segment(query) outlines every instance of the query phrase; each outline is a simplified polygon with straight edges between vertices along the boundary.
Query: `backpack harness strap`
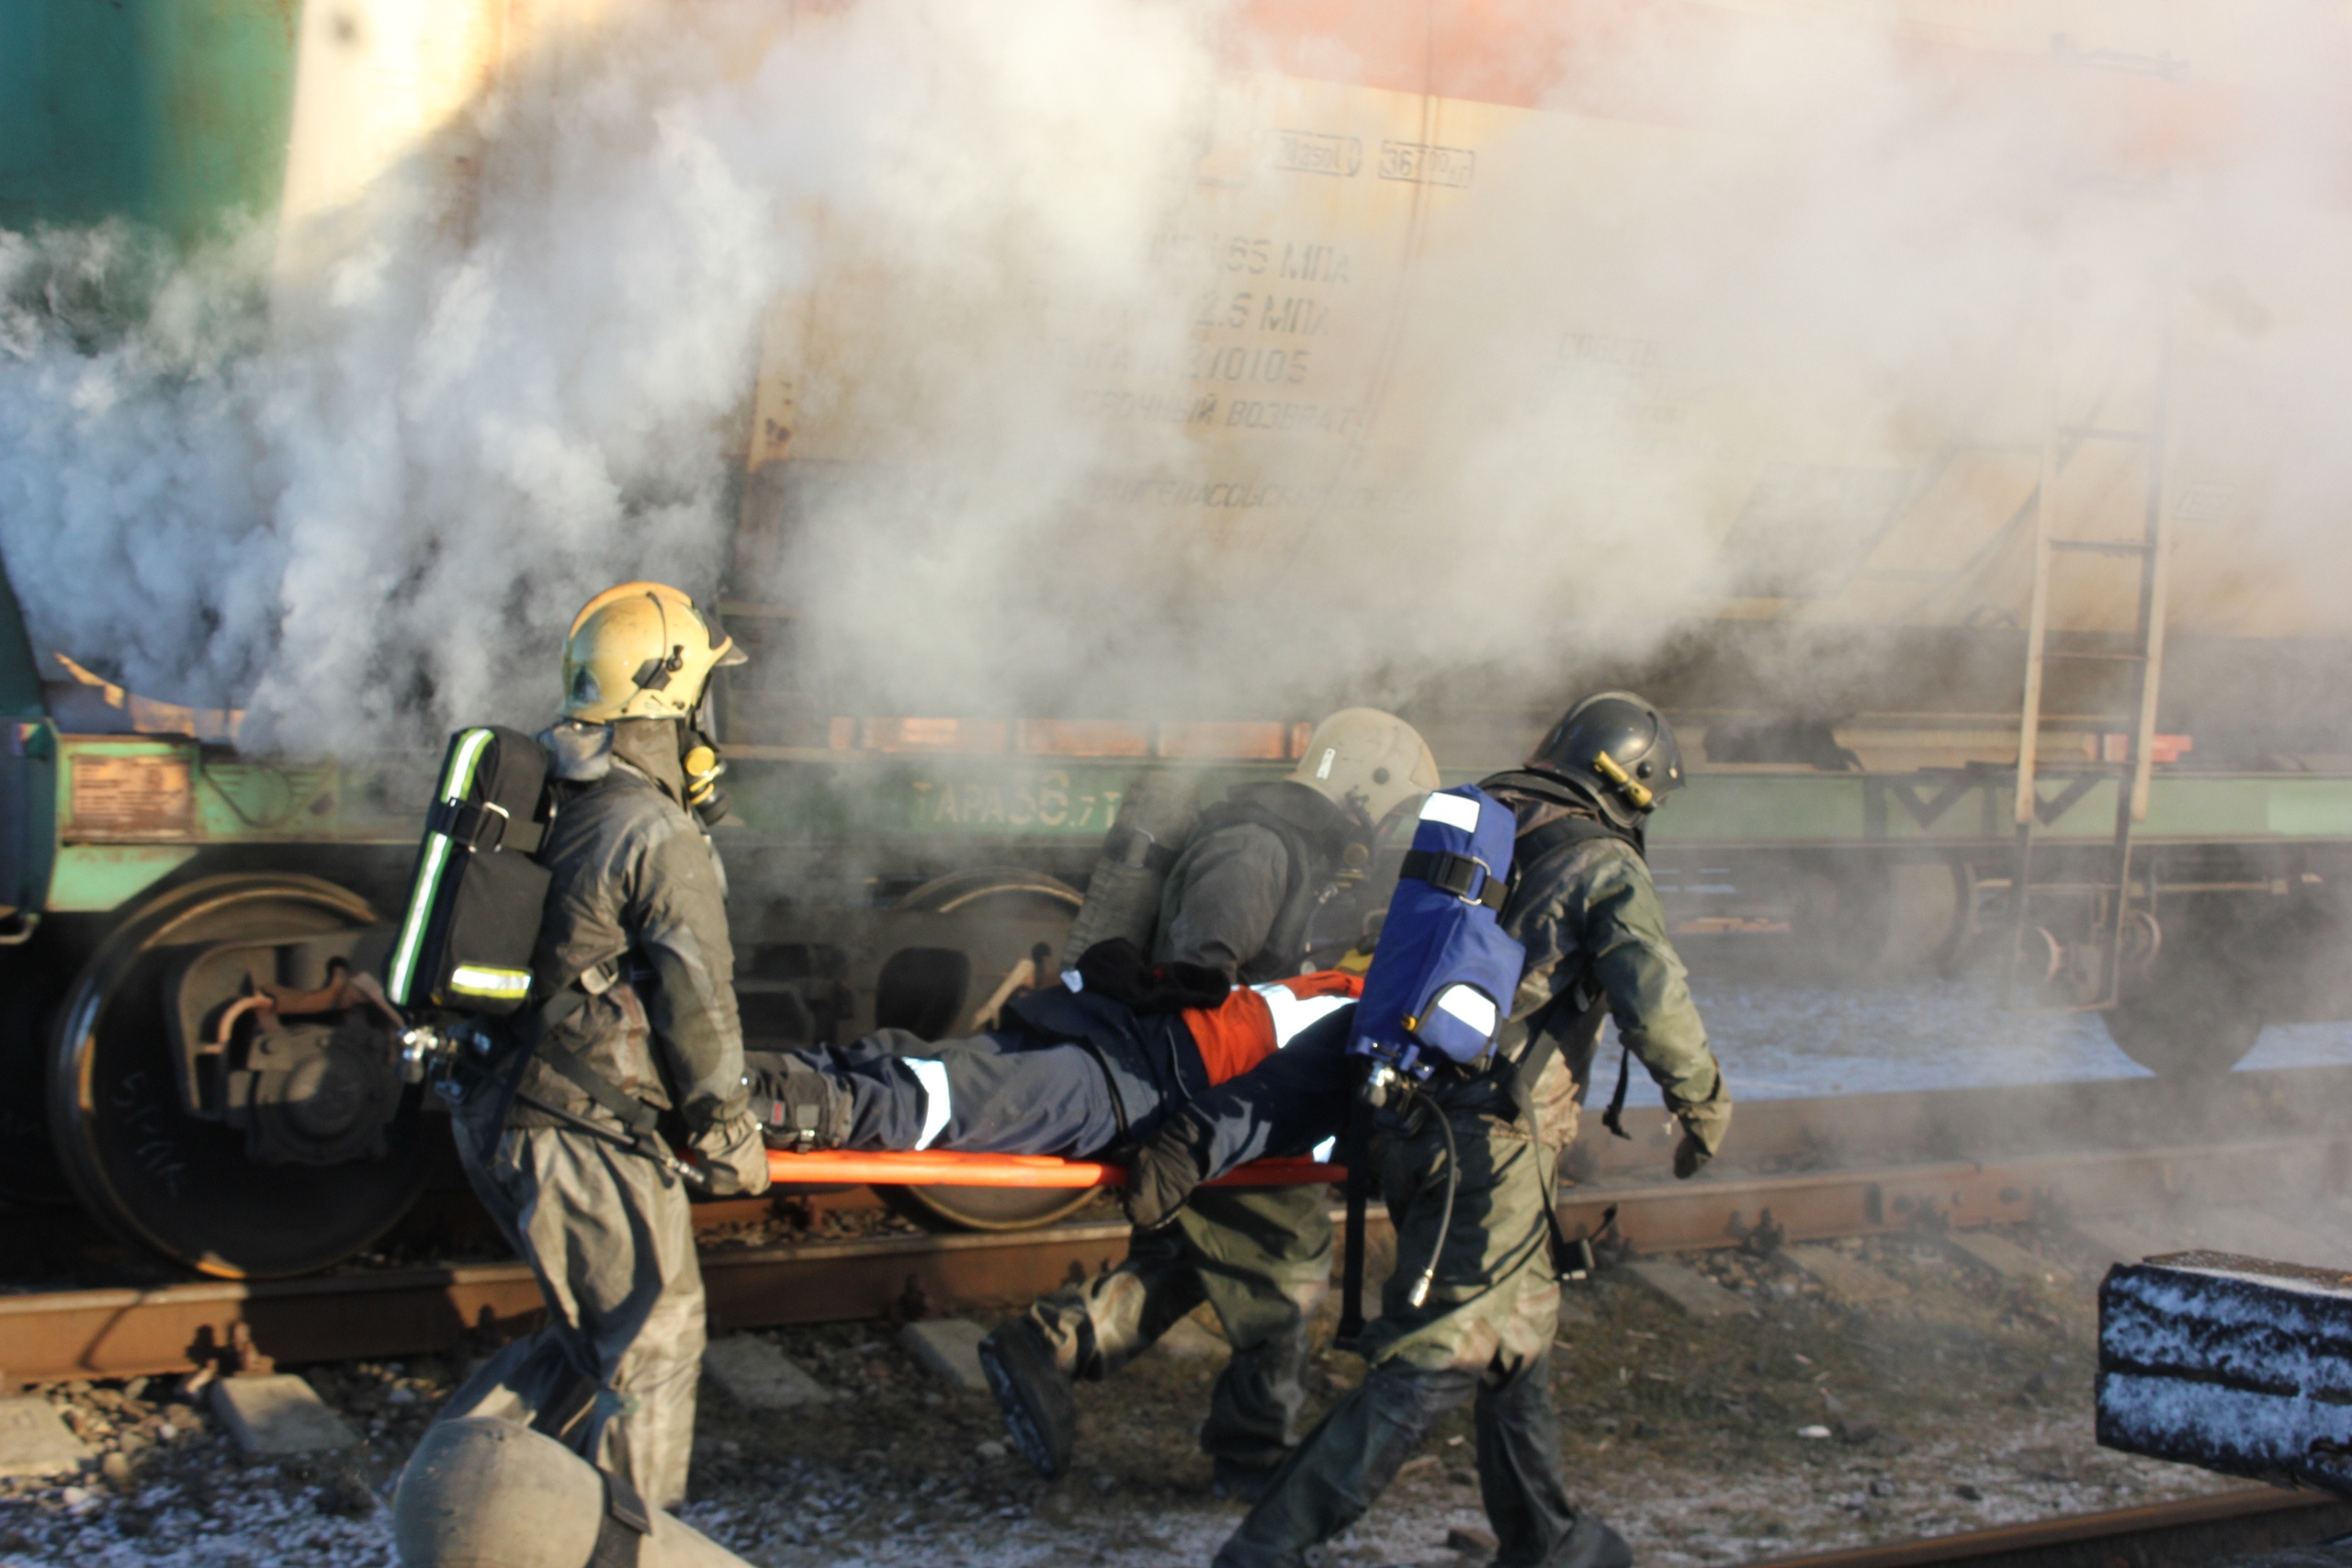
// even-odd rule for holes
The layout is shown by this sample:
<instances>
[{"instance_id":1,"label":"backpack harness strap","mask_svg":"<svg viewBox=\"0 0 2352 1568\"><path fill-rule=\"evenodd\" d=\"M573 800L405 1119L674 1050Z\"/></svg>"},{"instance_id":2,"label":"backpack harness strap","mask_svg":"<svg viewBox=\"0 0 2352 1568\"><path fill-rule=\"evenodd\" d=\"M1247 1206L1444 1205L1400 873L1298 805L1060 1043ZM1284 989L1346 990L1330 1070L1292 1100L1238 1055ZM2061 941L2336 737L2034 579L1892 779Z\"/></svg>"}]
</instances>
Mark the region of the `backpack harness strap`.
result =
<instances>
[{"instance_id":1,"label":"backpack harness strap","mask_svg":"<svg viewBox=\"0 0 2352 1568\"><path fill-rule=\"evenodd\" d=\"M1482 861L1458 853L1414 850L1406 852L1399 874L1427 883L1466 902L1476 902L1499 913L1509 891L1507 880L1495 878Z\"/></svg>"},{"instance_id":2,"label":"backpack harness strap","mask_svg":"<svg viewBox=\"0 0 2352 1568\"><path fill-rule=\"evenodd\" d=\"M1102 853L1111 863L1132 869L1144 869L1165 877L1176 862L1178 854L1145 829L1127 824L1116 824L1105 834Z\"/></svg>"},{"instance_id":3,"label":"backpack harness strap","mask_svg":"<svg viewBox=\"0 0 2352 1568\"><path fill-rule=\"evenodd\" d=\"M1579 816L1563 816L1521 835L1510 863L1510 878L1515 886L1530 868L1563 846L1598 840L1617 840L1646 861L1649 855L1639 833L1581 813L1591 809L1575 791L1540 773L1500 773L1486 783L1574 808ZM1618 1043L1618 1081L1600 1122L1620 1138L1634 1138L1625 1129L1625 1094L1633 1084L1633 1047ZM1607 1001L1589 967L1576 984L1576 993L1590 985L1595 995L1570 1033L1600 1029L1600 1017ZM1529 1091L1560 1043L1550 1030L1543 1030L1529 1051L1544 1059L1533 1062L1533 1072L1526 1072L1526 1063L1520 1064L1520 1075Z\"/></svg>"},{"instance_id":4,"label":"backpack harness strap","mask_svg":"<svg viewBox=\"0 0 2352 1568\"><path fill-rule=\"evenodd\" d=\"M1371 1109L1362 1092L1351 1094L1349 1116L1342 1140L1342 1156L1346 1168L1343 1248L1342 1311L1334 1341L1337 1348L1352 1352L1360 1344L1366 1326L1363 1305L1365 1267L1366 1219L1370 1185Z\"/></svg>"},{"instance_id":5,"label":"backpack harness strap","mask_svg":"<svg viewBox=\"0 0 2352 1568\"><path fill-rule=\"evenodd\" d=\"M586 1568L637 1568L642 1541L652 1532L651 1513L630 1480L613 1471L599 1469L605 1490L605 1506L601 1515L597 1538Z\"/></svg>"},{"instance_id":6,"label":"backpack harness strap","mask_svg":"<svg viewBox=\"0 0 2352 1568\"><path fill-rule=\"evenodd\" d=\"M446 836L456 845L468 850L512 850L526 855L536 854L544 838L546 826L535 821L514 822L508 812L494 802L444 799L436 799L428 808L424 823L427 830Z\"/></svg>"}]
</instances>

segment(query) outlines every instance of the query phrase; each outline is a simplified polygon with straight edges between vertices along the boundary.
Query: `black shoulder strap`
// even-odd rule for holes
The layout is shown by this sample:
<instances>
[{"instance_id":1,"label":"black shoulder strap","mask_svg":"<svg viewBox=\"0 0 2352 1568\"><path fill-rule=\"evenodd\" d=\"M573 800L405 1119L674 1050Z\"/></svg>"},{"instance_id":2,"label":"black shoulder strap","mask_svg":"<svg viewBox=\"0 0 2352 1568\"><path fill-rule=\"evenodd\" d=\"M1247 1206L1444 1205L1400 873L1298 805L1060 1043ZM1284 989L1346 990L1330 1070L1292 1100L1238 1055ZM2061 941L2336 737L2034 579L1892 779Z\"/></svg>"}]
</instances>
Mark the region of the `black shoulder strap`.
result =
<instances>
[{"instance_id":1,"label":"black shoulder strap","mask_svg":"<svg viewBox=\"0 0 2352 1568\"><path fill-rule=\"evenodd\" d=\"M639 1562L641 1542L652 1532L651 1514L629 1479L614 1472L600 1470L605 1488L605 1507L599 1521L599 1530L587 1568L635 1568Z\"/></svg>"},{"instance_id":2,"label":"black shoulder strap","mask_svg":"<svg viewBox=\"0 0 2352 1568\"><path fill-rule=\"evenodd\" d=\"M1246 823L1272 831L1284 843L1287 865L1283 898L1272 935L1281 932L1309 889L1309 876L1318 852L1335 868L1344 847L1328 842L1333 838L1329 822L1317 823L1306 819L1306 810L1317 807L1330 809L1318 796L1310 802L1296 801L1291 791L1275 786L1253 786L1204 810L1190 842L1228 826ZM1311 915L1295 934L1303 944ZM1291 953L1284 962L1293 968L1302 953Z\"/></svg>"},{"instance_id":3,"label":"black shoulder strap","mask_svg":"<svg viewBox=\"0 0 2352 1568\"><path fill-rule=\"evenodd\" d=\"M1334 1342L1336 1348L1353 1353L1359 1348L1366 1325L1362 1304L1365 1275L1366 1223L1370 1181L1370 1134L1371 1110L1361 1089L1351 1094L1342 1156L1346 1168L1341 1314Z\"/></svg>"}]
</instances>

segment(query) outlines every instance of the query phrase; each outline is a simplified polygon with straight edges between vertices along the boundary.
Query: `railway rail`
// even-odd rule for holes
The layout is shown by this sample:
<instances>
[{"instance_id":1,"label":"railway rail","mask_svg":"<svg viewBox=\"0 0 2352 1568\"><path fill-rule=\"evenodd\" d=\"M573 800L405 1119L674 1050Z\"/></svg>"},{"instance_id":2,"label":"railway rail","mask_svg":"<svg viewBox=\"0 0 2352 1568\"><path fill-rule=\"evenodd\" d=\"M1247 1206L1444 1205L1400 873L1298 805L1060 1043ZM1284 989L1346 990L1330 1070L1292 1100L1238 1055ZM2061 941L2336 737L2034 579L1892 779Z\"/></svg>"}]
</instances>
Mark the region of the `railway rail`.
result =
<instances>
[{"instance_id":1,"label":"railway rail","mask_svg":"<svg viewBox=\"0 0 2352 1568\"><path fill-rule=\"evenodd\" d=\"M2201 1568L2255 1553L2315 1544L2352 1531L2352 1502L2319 1494L2267 1489L2246 1489L2088 1515L2070 1516L1942 1537L1768 1560L1750 1568Z\"/></svg>"},{"instance_id":2,"label":"railway rail","mask_svg":"<svg viewBox=\"0 0 2352 1568\"><path fill-rule=\"evenodd\" d=\"M1665 1133L1644 1127L1635 1140L1591 1139L1559 1206L1568 1234L1599 1235L1613 1212L1615 1240L1645 1254L2018 1223L2038 1218L2128 1215L2174 1203L2255 1204L2289 1191L2323 1199L2352 1189L2352 1070L2316 1068L2234 1075L2188 1089L2154 1079L1766 1102L1744 1111L1736 1153L1746 1169L1686 1184L1632 1179L1658 1171ZM274 1360L301 1362L425 1353L517 1332L540 1307L531 1273L518 1263L386 1269L278 1281L198 1280L153 1288L65 1290L0 1297L0 1371L19 1382L151 1375ZM1110 1268L1123 1256L1128 1230L1119 1223L1072 1223L1015 1232L883 1236L708 1250L702 1260L714 1326L719 1331L955 1310L1035 1296L1077 1273ZM2170 1128L2180 1140L2157 1146L2050 1149L2036 1139L2099 1126ZM765 1201L705 1206L707 1223L736 1221Z\"/></svg>"}]
</instances>

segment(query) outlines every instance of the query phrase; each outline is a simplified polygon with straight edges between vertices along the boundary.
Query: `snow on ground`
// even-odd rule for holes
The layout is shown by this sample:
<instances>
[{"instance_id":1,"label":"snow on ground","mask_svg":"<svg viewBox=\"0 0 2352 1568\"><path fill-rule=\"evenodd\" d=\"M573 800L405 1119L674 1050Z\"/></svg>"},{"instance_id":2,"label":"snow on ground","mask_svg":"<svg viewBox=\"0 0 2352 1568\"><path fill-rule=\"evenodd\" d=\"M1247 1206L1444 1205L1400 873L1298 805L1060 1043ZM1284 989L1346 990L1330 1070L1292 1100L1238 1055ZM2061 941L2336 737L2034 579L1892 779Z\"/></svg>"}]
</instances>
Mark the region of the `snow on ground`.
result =
<instances>
[{"instance_id":1,"label":"snow on ground","mask_svg":"<svg viewBox=\"0 0 2352 1568\"><path fill-rule=\"evenodd\" d=\"M1867 1310L1841 1305L1780 1264L1728 1253L1695 1260L1756 1314L1704 1323L1677 1316L1621 1272L1579 1291L1564 1314L1553 1367L1572 1494L1623 1528L1651 1568L1693 1568L2141 1503L2228 1485L2202 1472L2108 1453L2091 1440L2095 1259L2072 1253L2064 1233L2017 1232L2065 1275L2024 1284L1996 1282L1961 1268L1929 1241L1899 1237L1840 1244L1853 1258L1907 1287L1904 1300ZM1070 1474L1047 1484L1006 1451L988 1397L939 1387L899 1348L887 1325L844 1323L766 1336L842 1397L804 1416L752 1416L705 1385L688 1520L766 1568L1044 1568L1049 1564L1204 1564L1240 1511L1214 1498L1193 1434L1222 1356L1212 1336L1189 1332L1104 1383L1082 1387L1080 1458ZM51 1388L91 1445L123 1458L64 1482L0 1482L0 1568L67 1563L143 1568L338 1568L390 1562L385 1506L396 1472L458 1369L424 1360L311 1369L319 1390L368 1440L356 1456L247 1462L167 1385ZM1444 1421L1370 1517L1340 1542L1334 1568L1464 1568L1484 1559L1467 1411ZM1309 1387L1318 1409L1354 1383L1362 1364L1325 1348L1315 1359Z\"/></svg>"},{"instance_id":2,"label":"snow on ground","mask_svg":"<svg viewBox=\"0 0 2352 1568\"><path fill-rule=\"evenodd\" d=\"M1702 964L1694 968L1691 989L1737 1099L1761 1100L2151 1076L2114 1045L2095 1016L2008 1012L1999 1006L1997 981L1977 973L1950 979L1929 975L1857 980L1836 987ZM2352 1064L2352 1021L2267 1025L2238 1071ZM1637 1069L1633 1076L1632 1103L1658 1104L1658 1092ZM1613 1031L1599 1059L1608 1074L1615 1071Z\"/></svg>"}]
</instances>

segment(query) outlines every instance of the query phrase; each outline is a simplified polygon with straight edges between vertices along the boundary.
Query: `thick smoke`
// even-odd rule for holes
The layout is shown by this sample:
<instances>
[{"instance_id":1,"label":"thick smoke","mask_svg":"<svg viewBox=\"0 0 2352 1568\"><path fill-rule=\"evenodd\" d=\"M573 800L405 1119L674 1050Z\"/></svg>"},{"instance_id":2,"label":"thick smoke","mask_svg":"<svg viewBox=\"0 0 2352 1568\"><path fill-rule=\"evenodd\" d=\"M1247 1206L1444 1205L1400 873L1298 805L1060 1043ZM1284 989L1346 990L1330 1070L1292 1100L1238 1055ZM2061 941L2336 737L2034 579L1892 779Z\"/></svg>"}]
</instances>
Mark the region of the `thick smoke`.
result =
<instances>
[{"instance_id":1,"label":"thick smoke","mask_svg":"<svg viewBox=\"0 0 2352 1568\"><path fill-rule=\"evenodd\" d=\"M2347 246L2329 116L2340 27L2319 8L2111 7L2058 43L2038 24L1993 39L1685 7L1574 6L1489 62L1551 114L1365 99L1298 73L1351 75L1395 39L1288 43L1224 7L1125 0L872 0L815 21L771 6L646 5L521 56L403 172L312 234L247 237L169 269L121 231L0 241L0 547L40 643L164 696L250 705L261 737L300 749L416 746L459 719L542 716L563 620L595 588L642 574L797 609L804 656L864 711L1283 714L1325 693L1376 698L1472 663L1537 688L1568 659L1648 650L1697 616L1759 613L1766 591L1799 617L1980 625L2019 615L2025 558L2014 530L2054 400L2041 349L2060 324L2059 418L2145 421L2154 368L2132 302L2164 288L2181 298L2176 479L2201 498L2184 513L2182 621L2227 631L2347 629L2295 562L2328 547L2352 479L2328 424L2352 360L2335 301ZM755 477L745 510L767 545L733 546L763 333L790 364L792 483ZM2069 470L2070 502L2109 534L2135 525L2128 460L2091 451ZM1880 581L1851 574L1882 536L1911 571ZM2112 627L2121 598L2087 592L2075 624ZM478 183L440 182L460 143Z\"/></svg>"}]
</instances>

